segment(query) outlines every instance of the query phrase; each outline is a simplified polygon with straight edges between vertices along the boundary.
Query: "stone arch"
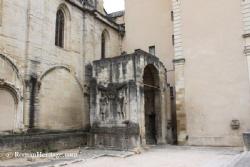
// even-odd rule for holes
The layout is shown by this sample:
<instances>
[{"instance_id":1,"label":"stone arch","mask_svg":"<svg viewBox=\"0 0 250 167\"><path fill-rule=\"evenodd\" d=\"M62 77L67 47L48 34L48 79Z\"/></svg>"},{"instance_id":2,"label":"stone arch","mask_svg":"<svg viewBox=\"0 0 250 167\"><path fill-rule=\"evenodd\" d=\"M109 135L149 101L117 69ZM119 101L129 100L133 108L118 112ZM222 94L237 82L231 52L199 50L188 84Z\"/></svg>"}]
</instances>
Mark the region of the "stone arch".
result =
<instances>
[{"instance_id":1,"label":"stone arch","mask_svg":"<svg viewBox=\"0 0 250 167\"><path fill-rule=\"evenodd\" d=\"M143 81L145 85L145 82L149 83L150 85L154 85L153 86L158 88L159 90L160 86L160 83L159 72L155 65L151 64L147 64L144 68L143 75Z\"/></svg>"},{"instance_id":2,"label":"stone arch","mask_svg":"<svg viewBox=\"0 0 250 167\"><path fill-rule=\"evenodd\" d=\"M55 66L51 68L50 68L47 70L40 76L39 81L41 82L43 78L51 72L58 69L64 69L70 73L71 73L71 72L70 68L62 65L58 65L60 66Z\"/></svg>"},{"instance_id":3,"label":"stone arch","mask_svg":"<svg viewBox=\"0 0 250 167\"><path fill-rule=\"evenodd\" d=\"M37 114L36 118L38 125L37 125L39 129L54 130L65 130L82 129L86 127L89 123L88 119L88 115L84 109L84 97L83 93L82 88L76 78L71 72L69 68L62 66L58 66L52 68L48 70L43 74L39 80L40 84L39 91L39 99L40 107Z\"/></svg>"},{"instance_id":4,"label":"stone arch","mask_svg":"<svg viewBox=\"0 0 250 167\"><path fill-rule=\"evenodd\" d=\"M64 18L64 25L63 32L64 30L63 37L63 45L62 47L66 49L68 49L70 45L70 41L71 27L71 15L70 11L68 7L65 3L63 3L59 5L57 9L55 22L55 39L56 39L57 23L57 14L60 10L63 14ZM55 42L56 44L56 41Z\"/></svg>"},{"instance_id":5,"label":"stone arch","mask_svg":"<svg viewBox=\"0 0 250 167\"><path fill-rule=\"evenodd\" d=\"M102 32L101 37L101 58L105 58L109 55L110 51L110 37L109 33L105 28Z\"/></svg>"},{"instance_id":6,"label":"stone arch","mask_svg":"<svg viewBox=\"0 0 250 167\"><path fill-rule=\"evenodd\" d=\"M12 70L16 76L15 80L16 79L17 79L21 81L23 84L23 80L19 72L18 68L15 64L11 59L4 55L0 54L0 68L5 68L4 70L0 70L0 79L9 80L11 79L5 78L3 77L8 77L3 74L3 73L7 71L5 70L8 70L10 73L10 70ZM8 68L10 69L6 69L7 68Z\"/></svg>"},{"instance_id":7,"label":"stone arch","mask_svg":"<svg viewBox=\"0 0 250 167\"><path fill-rule=\"evenodd\" d=\"M9 122L6 122L6 126L1 126L6 128L0 128L1 133L3 131L18 131L18 129L22 129L24 127L23 124L23 117L24 119L23 110L23 92L24 80L23 80L18 68L15 64L11 59L4 55L0 54L0 86L1 92L0 113L0 117L2 118L8 118ZM5 120L5 119L0 121L2 122L6 121ZM10 121L11 122L12 122L10 127ZM5 113L9 113L9 115L7 114Z\"/></svg>"},{"instance_id":8,"label":"stone arch","mask_svg":"<svg viewBox=\"0 0 250 167\"><path fill-rule=\"evenodd\" d=\"M71 15L70 11L68 7L65 3L63 3L59 5L57 9L57 11L61 9L64 13L65 17L70 21L71 21Z\"/></svg>"},{"instance_id":9,"label":"stone arch","mask_svg":"<svg viewBox=\"0 0 250 167\"><path fill-rule=\"evenodd\" d=\"M18 103L18 95L15 89L12 87L6 84L2 84L1 86L0 84L0 105L1 109L0 112L0 133L5 132L13 132L16 128L17 115Z\"/></svg>"},{"instance_id":10,"label":"stone arch","mask_svg":"<svg viewBox=\"0 0 250 167\"><path fill-rule=\"evenodd\" d=\"M159 72L156 67L152 64L148 64L144 69L143 75L144 101L144 114L145 134L146 144L157 144L158 142L159 135L161 132L161 109L160 96L161 92L160 87L160 83Z\"/></svg>"},{"instance_id":11,"label":"stone arch","mask_svg":"<svg viewBox=\"0 0 250 167\"><path fill-rule=\"evenodd\" d=\"M20 92L18 92L18 91L14 86L9 84L5 82L4 84L4 82L0 82L0 89L4 89L9 92L12 96L16 104L18 104L19 101L21 97L20 96Z\"/></svg>"},{"instance_id":12,"label":"stone arch","mask_svg":"<svg viewBox=\"0 0 250 167\"><path fill-rule=\"evenodd\" d=\"M50 68L43 73L38 80L39 84L39 88L40 90L40 86L41 82L45 76L54 71L54 70L63 69L69 72L74 78L78 84L81 89L81 92L84 93L83 88L83 87L77 77L73 74L72 70L68 67L67 66L59 65L60 66L55 66Z\"/></svg>"}]
</instances>

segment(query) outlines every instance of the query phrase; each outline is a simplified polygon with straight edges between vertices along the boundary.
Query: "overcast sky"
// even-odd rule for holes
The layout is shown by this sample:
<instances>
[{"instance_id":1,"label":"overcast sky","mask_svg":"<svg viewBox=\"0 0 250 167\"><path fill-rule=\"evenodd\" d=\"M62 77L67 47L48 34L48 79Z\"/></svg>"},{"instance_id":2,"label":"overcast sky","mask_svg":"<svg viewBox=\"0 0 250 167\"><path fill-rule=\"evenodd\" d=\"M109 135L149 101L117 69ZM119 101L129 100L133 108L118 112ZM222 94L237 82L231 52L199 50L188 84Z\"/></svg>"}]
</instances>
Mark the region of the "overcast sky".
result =
<instances>
[{"instance_id":1,"label":"overcast sky","mask_svg":"<svg viewBox=\"0 0 250 167\"><path fill-rule=\"evenodd\" d=\"M104 6L107 12L110 13L122 10L124 10L124 0L104 0Z\"/></svg>"}]
</instances>

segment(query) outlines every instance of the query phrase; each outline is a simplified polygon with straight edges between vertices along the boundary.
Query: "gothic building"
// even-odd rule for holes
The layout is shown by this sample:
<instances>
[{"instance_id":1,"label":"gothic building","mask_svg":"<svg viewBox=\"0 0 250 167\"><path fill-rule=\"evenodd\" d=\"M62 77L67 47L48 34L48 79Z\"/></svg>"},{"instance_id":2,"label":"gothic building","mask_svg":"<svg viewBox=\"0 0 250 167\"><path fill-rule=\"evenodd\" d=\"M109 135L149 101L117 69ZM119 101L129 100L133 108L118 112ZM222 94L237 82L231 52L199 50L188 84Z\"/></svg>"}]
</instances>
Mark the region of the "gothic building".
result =
<instances>
[{"instance_id":1,"label":"gothic building","mask_svg":"<svg viewBox=\"0 0 250 167\"><path fill-rule=\"evenodd\" d=\"M45 150L71 148L83 145L128 149L149 144L173 144L227 146L242 146L242 133L250 129L250 118L249 45L250 0L228 2L227 0L202 2L195 0L191 4L185 0L156 0L152 1L138 0L125 0L126 10L109 14L103 9L103 0L0 0L0 148L4 150L13 149L40 149Z\"/></svg>"},{"instance_id":2,"label":"gothic building","mask_svg":"<svg viewBox=\"0 0 250 167\"><path fill-rule=\"evenodd\" d=\"M8 146L26 149L37 147L37 143L40 143L41 147L69 147L87 143L87 138L90 127L90 118L89 87L87 79L91 78L88 73L88 67L93 61L103 58L119 56L122 51L122 36L124 33L124 27L119 25L107 17L102 5L102 1L64 0L26 0L22 1L16 0L0 0L0 7L0 93L0 114L1 148ZM60 144L60 142L69 144Z\"/></svg>"}]
</instances>

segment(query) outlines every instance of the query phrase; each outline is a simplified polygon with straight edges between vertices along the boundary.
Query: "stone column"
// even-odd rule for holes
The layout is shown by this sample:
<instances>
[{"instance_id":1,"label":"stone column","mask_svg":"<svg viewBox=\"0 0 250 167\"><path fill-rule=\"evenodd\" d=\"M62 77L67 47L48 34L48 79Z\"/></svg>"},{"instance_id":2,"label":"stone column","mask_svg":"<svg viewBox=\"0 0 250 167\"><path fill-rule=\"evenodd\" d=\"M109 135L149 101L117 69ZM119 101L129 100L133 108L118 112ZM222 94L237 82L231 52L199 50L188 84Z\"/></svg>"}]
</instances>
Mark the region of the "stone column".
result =
<instances>
[{"instance_id":1,"label":"stone column","mask_svg":"<svg viewBox=\"0 0 250 167\"><path fill-rule=\"evenodd\" d=\"M250 79L250 25L249 27L250 23L250 0L242 0L242 12L243 16L244 32L243 36L245 44L244 49L245 56L247 56L248 69L249 73L249 81Z\"/></svg>"},{"instance_id":2,"label":"stone column","mask_svg":"<svg viewBox=\"0 0 250 167\"><path fill-rule=\"evenodd\" d=\"M247 59L248 68L249 80L250 82L250 0L242 0L242 11L244 28L244 33L242 37L243 37L244 41L244 53ZM243 135L244 143L246 152L247 151L249 151L250 147L250 134L249 132L245 132Z\"/></svg>"},{"instance_id":3,"label":"stone column","mask_svg":"<svg viewBox=\"0 0 250 167\"><path fill-rule=\"evenodd\" d=\"M250 38L248 38L247 40L246 38L246 42L248 40L249 41L248 44L245 45L245 47L244 52L247 57L248 68L249 74L249 82L250 80Z\"/></svg>"},{"instance_id":4,"label":"stone column","mask_svg":"<svg viewBox=\"0 0 250 167\"><path fill-rule=\"evenodd\" d=\"M3 12L2 14L3 8L3 0L0 0L0 27L2 24L2 18Z\"/></svg>"},{"instance_id":5,"label":"stone column","mask_svg":"<svg viewBox=\"0 0 250 167\"><path fill-rule=\"evenodd\" d=\"M181 1L179 0L172 0L173 8L174 19L173 23L174 31L174 44L175 56L174 60L175 74L176 97L176 106L177 126L177 130L178 144L182 145L186 144L187 138L187 126L186 121L185 100L185 79L184 72L185 58L183 54L182 42L181 23Z\"/></svg>"},{"instance_id":6,"label":"stone column","mask_svg":"<svg viewBox=\"0 0 250 167\"><path fill-rule=\"evenodd\" d=\"M182 145L186 144L187 136L186 120L185 103L185 89L184 70L185 60L184 58L182 59L178 59L174 60L175 72L175 77L176 95L176 110L177 122L177 126L178 144Z\"/></svg>"},{"instance_id":7,"label":"stone column","mask_svg":"<svg viewBox=\"0 0 250 167\"><path fill-rule=\"evenodd\" d=\"M160 114L161 124L160 128L158 128L161 132L158 140L158 144L167 144L168 136L168 126L167 128L168 120L168 114L170 111L168 107L169 106L170 106L168 93L167 82L167 77L165 73L165 70L163 74L159 69L160 75L160 89L159 94L160 106Z\"/></svg>"}]
</instances>

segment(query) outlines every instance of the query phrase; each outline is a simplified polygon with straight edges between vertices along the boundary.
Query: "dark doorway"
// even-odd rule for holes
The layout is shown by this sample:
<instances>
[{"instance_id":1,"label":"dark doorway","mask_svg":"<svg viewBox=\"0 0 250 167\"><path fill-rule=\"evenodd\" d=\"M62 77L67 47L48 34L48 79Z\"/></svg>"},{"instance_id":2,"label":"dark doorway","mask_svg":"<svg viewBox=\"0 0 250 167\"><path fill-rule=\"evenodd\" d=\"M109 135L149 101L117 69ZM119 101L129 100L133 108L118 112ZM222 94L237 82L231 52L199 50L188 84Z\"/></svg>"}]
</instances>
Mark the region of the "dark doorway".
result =
<instances>
[{"instance_id":1,"label":"dark doorway","mask_svg":"<svg viewBox=\"0 0 250 167\"><path fill-rule=\"evenodd\" d=\"M146 144L157 144L157 137L158 133L157 131L159 124L159 111L160 107L159 102L159 83L158 72L156 68L152 65L149 65L145 67L143 79L144 83L144 88L145 116L145 130Z\"/></svg>"}]
</instances>

